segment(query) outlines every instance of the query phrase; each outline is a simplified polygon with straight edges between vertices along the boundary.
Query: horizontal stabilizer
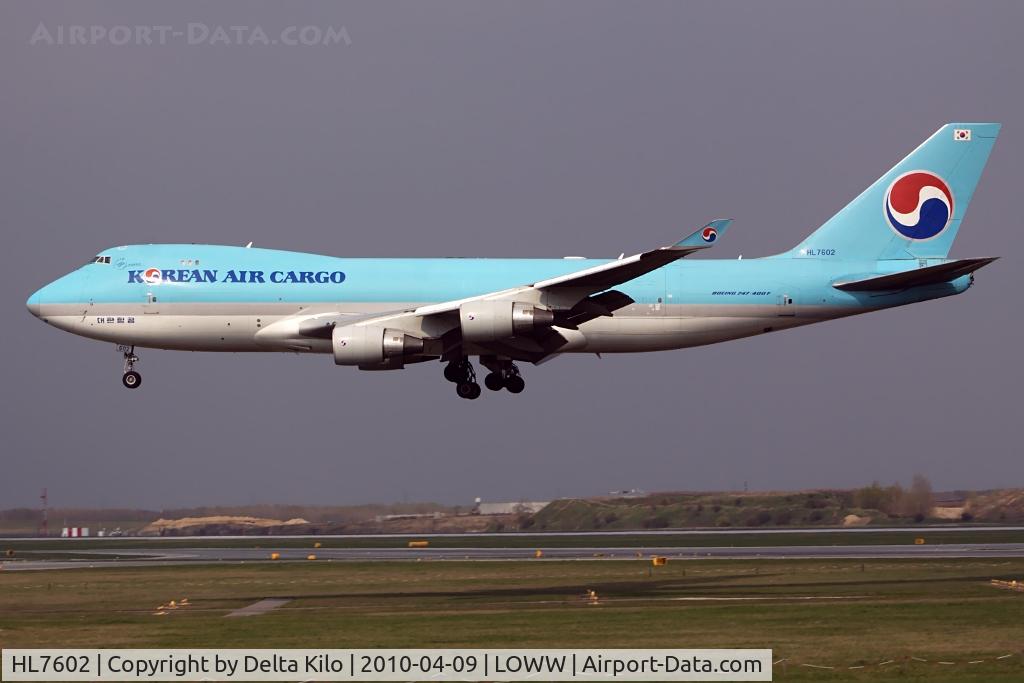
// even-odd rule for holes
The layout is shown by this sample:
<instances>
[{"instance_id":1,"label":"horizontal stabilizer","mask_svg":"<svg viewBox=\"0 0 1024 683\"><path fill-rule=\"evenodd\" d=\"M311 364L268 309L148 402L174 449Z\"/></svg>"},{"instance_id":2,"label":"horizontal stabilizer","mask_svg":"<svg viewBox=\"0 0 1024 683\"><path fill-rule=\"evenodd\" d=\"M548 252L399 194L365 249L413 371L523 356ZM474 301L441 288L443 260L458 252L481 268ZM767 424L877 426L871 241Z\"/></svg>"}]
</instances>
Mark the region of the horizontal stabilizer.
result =
<instances>
[{"instance_id":1,"label":"horizontal stabilizer","mask_svg":"<svg viewBox=\"0 0 1024 683\"><path fill-rule=\"evenodd\" d=\"M996 260L998 256L988 258L980 258L962 259L902 272L843 280L833 283L834 288L844 291L877 291L900 290L912 287L944 283L973 272Z\"/></svg>"}]
</instances>

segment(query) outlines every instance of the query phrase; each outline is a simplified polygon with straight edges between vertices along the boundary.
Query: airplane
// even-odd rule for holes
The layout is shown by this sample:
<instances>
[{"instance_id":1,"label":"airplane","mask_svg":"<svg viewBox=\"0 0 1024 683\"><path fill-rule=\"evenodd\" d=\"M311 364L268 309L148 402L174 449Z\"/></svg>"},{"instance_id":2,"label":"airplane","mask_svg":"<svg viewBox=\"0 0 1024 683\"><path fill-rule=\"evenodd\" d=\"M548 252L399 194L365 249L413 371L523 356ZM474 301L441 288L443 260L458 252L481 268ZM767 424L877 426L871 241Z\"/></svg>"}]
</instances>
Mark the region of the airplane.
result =
<instances>
[{"instance_id":1,"label":"airplane","mask_svg":"<svg viewBox=\"0 0 1024 683\"><path fill-rule=\"evenodd\" d=\"M714 246L726 233L730 220L714 220L673 245L612 259L343 258L251 247L184 244L129 245L105 249L83 266L39 289L26 302L31 313L52 326L88 338L115 343L124 357L123 386L135 390L141 385L136 348L223 352L287 352L332 354L335 364L367 370L394 370L425 361L440 361L459 398L476 399L482 394L471 357L489 371L483 382L488 389L519 394L526 387L517 363L540 364L565 353L603 354L659 351L711 344L959 294L974 284L974 272L995 258L949 259L949 251L1001 127L996 123L947 123L793 249L762 258L720 260L683 258Z\"/></svg>"}]
</instances>

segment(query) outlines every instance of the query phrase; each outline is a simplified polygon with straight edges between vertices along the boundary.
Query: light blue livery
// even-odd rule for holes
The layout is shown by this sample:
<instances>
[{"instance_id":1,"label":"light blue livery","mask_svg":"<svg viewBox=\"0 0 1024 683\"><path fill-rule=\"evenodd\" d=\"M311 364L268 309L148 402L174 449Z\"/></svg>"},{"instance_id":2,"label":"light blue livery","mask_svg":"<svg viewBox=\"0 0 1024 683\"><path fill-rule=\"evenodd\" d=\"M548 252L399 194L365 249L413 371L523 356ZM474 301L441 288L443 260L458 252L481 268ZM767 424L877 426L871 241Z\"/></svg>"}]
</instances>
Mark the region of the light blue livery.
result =
<instances>
[{"instance_id":1,"label":"light blue livery","mask_svg":"<svg viewBox=\"0 0 1024 683\"><path fill-rule=\"evenodd\" d=\"M399 369L414 363L441 359L460 397L473 399L481 394L471 357L488 369L484 384L490 389L520 393L525 385L516 362L542 363L563 353L619 353L676 349L720 342L961 293L973 283L973 272L994 258L948 259L949 252L1001 126L991 123L951 123L944 126L793 249L768 258L728 260L688 260L686 256L712 247L728 232L730 220L714 220L673 245L617 259L379 259L345 258L245 247L175 244L122 246L104 250L89 263L38 290L26 303L33 315L62 330L123 346L125 387L140 387L135 347L207 351L282 351L332 354L337 364L372 370Z\"/></svg>"}]
</instances>

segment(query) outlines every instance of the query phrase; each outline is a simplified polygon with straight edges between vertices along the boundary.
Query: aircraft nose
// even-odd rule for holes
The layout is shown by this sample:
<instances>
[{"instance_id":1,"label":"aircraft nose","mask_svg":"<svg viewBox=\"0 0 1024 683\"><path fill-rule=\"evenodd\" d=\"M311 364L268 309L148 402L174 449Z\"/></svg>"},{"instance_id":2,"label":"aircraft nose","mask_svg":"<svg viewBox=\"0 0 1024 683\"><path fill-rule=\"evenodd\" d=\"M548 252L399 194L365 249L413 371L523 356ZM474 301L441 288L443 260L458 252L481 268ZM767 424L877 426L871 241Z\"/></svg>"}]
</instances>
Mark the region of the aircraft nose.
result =
<instances>
[{"instance_id":1,"label":"aircraft nose","mask_svg":"<svg viewBox=\"0 0 1024 683\"><path fill-rule=\"evenodd\" d=\"M32 294L26 302L26 306L31 314L37 317L40 315L40 290Z\"/></svg>"}]
</instances>

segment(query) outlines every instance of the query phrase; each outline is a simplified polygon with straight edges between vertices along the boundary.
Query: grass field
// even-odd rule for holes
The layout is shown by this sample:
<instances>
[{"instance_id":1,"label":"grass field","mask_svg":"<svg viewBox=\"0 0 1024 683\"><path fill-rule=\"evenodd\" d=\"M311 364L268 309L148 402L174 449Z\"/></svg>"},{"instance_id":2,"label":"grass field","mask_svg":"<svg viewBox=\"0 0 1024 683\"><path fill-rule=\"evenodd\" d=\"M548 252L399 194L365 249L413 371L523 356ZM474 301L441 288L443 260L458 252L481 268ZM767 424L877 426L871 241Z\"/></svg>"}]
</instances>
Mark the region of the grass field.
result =
<instances>
[{"instance_id":1,"label":"grass field","mask_svg":"<svg viewBox=\"0 0 1024 683\"><path fill-rule=\"evenodd\" d=\"M1024 681L1024 594L994 589L988 580L1024 578L1024 560L934 560L856 560L674 561L656 569L646 561L426 562L351 563L331 562L0 572L0 647L727 647L771 647L774 651L776 680L885 681ZM266 597L293 598L285 606L265 615L225 620L224 614ZM190 605L156 616L156 606L188 597ZM600 598L595 606L582 597L592 588Z\"/></svg>"}]
</instances>

